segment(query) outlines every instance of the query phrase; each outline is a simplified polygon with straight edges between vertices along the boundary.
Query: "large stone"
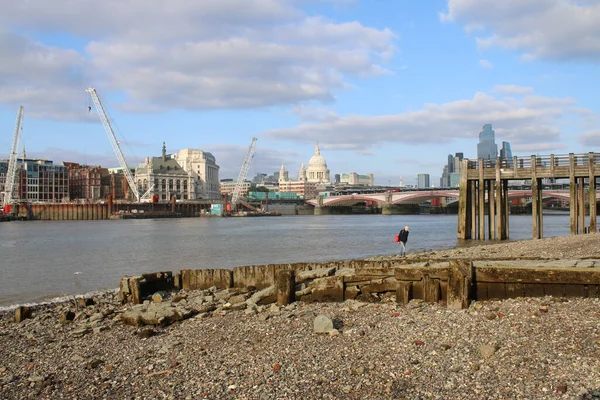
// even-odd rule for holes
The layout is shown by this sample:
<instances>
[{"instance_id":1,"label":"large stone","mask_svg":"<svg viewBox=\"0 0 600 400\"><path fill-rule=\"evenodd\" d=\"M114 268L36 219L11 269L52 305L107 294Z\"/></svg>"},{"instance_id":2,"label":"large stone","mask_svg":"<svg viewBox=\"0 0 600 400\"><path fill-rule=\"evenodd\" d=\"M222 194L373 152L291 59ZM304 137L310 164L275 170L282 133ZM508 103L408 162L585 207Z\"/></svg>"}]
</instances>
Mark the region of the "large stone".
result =
<instances>
[{"instance_id":1,"label":"large stone","mask_svg":"<svg viewBox=\"0 0 600 400\"><path fill-rule=\"evenodd\" d=\"M360 287L361 292L366 294L367 293L380 293L392 291L396 291L397 287L397 282L394 276L390 277L374 281L375 282Z\"/></svg>"},{"instance_id":2,"label":"large stone","mask_svg":"<svg viewBox=\"0 0 600 400\"><path fill-rule=\"evenodd\" d=\"M248 304L267 304L271 303L275 301L275 286L270 286L253 294L247 301Z\"/></svg>"},{"instance_id":3,"label":"large stone","mask_svg":"<svg viewBox=\"0 0 600 400\"><path fill-rule=\"evenodd\" d=\"M299 283L304 282L310 280L332 276L335 272L337 268L335 267L331 267L327 268L323 268L298 272L296 275L296 282Z\"/></svg>"},{"instance_id":4,"label":"large stone","mask_svg":"<svg viewBox=\"0 0 600 400\"><path fill-rule=\"evenodd\" d=\"M310 301L331 302L340 302L344 301L344 287L343 276L331 276L329 277L316 279L310 282L308 288L312 289L312 293L310 295Z\"/></svg>"},{"instance_id":5,"label":"large stone","mask_svg":"<svg viewBox=\"0 0 600 400\"><path fill-rule=\"evenodd\" d=\"M313 325L313 329L314 333L328 333L334 329L333 321L328 316L321 314L314 319Z\"/></svg>"},{"instance_id":6,"label":"large stone","mask_svg":"<svg viewBox=\"0 0 600 400\"><path fill-rule=\"evenodd\" d=\"M186 319L192 316L193 312L187 308L179 307L174 307L167 303L152 303L147 307L141 306L135 307L123 313L121 319L126 324L136 326L148 325L163 326L168 326L174 322Z\"/></svg>"}]
</instances>

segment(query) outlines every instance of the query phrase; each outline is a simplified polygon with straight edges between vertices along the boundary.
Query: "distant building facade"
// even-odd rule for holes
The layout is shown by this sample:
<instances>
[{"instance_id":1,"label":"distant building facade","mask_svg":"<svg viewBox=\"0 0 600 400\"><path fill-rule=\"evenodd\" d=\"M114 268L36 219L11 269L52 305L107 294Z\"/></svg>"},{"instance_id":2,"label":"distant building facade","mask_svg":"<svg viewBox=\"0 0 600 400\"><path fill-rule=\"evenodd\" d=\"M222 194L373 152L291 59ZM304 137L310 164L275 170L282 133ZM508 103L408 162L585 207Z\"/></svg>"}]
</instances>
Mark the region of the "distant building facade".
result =
<instances>
[{"instance_id":1,"label":"distant building facade","mask_svg":"<svg viewBox=\"0 0 600 400\"><path fill-rule=\"evenodd\" d=\"M374 175L372 174L360 175L354 172L349 173L344 173L340 175L339 183L343 185L349 185L374 186Z\"/></svg>"},{"instance_id":2,"label":"distant building facade","mask_svg":"<svg viewBox=\"0 0 600 400\"><path fill-rule=\"evenodd\" d=\"M220 181L220 195L225 196L226 194L230 198L238 182L231 179L224 179ZM250 188L252 184L250 181L246 180L242 184L240 195L243 197L247 196Z\"/></svg>"},{"instance_id":3,"label":"distant building facade","mask_svg":"<svg viewBox=\"0 0 600 400\"><path fill-rule=\"evenodd\" d=\"M173 196L178 200L189 200L216 199L220 198L220 185L218 173L219 169L214 156L210 153L192 149L185 149L173 154L167 154L164 142L161 157L149 157L135 169L135 181L138 192L142 195L148 191L154 196L158 196L158 200L169 201Z\"/></svg>"},{"instance_id":4,"label":"distant building facade","mask_svg":"<svg viewBox=\"0 0 600 400\"><path fill-rule=\"evenodd\" d=\"M14 195L16 199L29 202L64 202L69 200L69 180L66 166L59 164L55 164L51 160L20 158L17 161L16 180L15 184L16 190ZM4 191L8 166L8 160L0 161L0 192Z\"/></svg>"},{"instance_id":5,"label":"distant building facade","mask_svg":"<svg viewBox=\"0 0 600 400\"><path fill-rule=\"evenodd\" d=\"M417 177L417 187L420 188L427 188L431 187L430 184L430 175L428 174L418 174Z\"/></svg>"},{"instance_id":6,"label":"distant building facade","mask_svg":"<svg viewBox=\"0 0 600 400\"><path fill-rule=\"evenodd\" d=\"M441 178L440 179L440 187L458 187L460 179L461 162L464 158L464 154L462 152L458 152L454 154L456 155L449 154L447 158L447 164L444 166Z\"/></svg>"},{"instance_id":7,"label":"distant building facade","mask_svg":"<svg viewBox=\"0 0 600 400\"><path fill-rule=\"evenodd\" d=\"M97 166L82 165L72 162L62 162L67 168L69 180L69 187L70 199L88 202L94 202L107 197L110 192L110 183L106 179L109 175L108 169Z\"/></svg>"},{"instance_id":8,"label":"distant building facade","mask_svg":"<svg viewBox=\"0 0 600 400\"><path fill-rule=\"evenodd\" d=\"M513 161L513 157L511 149L510 143L506 141L502 141L502 147L500 151L500 159L506 161L506 165L510 167L512 167Z\"/></svg>"},{"instance_id":9,"label":"distant building facade","mask_svg":"<svg viewBox=\"0 0 600 400\"><path fill-rule=\"evenodd\" d=\"M479 134L479 142L477 145L477 159L483 158L485 160L490 160L494 161L498 156L498 147L495 141L495 132L492 128L492 124L485 124L482 130Z\"/></svg>"},{"instance_id":10,"label":"distant building facade","mask_svg":"<svg viewBox=\"0 0 600 400\"><path fill-rule=\"evenodd\" d=\"M308 174L303 162L300 167L297 180L291 180L289 177L289 173L283 164L282 165L278 174L279 178L278 184L280 193L295 193L299 196L302 196L306 199L315 197L317 192L317 187L320 182L314 182L309 180L307 176Z\"/></svg>"}]
</instances>

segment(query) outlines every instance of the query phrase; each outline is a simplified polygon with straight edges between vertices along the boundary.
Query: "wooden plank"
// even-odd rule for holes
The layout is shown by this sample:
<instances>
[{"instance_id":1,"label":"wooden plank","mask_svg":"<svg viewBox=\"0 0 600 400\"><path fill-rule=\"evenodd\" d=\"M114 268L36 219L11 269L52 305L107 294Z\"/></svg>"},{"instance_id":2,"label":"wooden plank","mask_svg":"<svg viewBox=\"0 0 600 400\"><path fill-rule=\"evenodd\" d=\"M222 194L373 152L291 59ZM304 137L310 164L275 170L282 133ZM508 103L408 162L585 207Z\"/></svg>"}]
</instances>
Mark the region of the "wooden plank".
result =
<instances>
[{"instance_id":1,"label":"wooden plank","mask_svg":"<svg viewBox=\"0 0 600 400\"><path fill-rule=\"evenodd\" d=\"M440 299L440 280L432 278L427 275L423 277L423 291L424 295L423 299L427 302L437 303Z\"/></svg>"},{"instance_id":2,"label":"wooden plank","mask_svg":"<svg viewBox=\"0 0 600 400\"><path fill-rule=\"evenodd\" d=\"M592 298L600 298L600 285L586 285L587 293L587 297Z\"/></svg>"},{"instance_id":3,"label":"wooden plank","mask_svg":"<svg viewBox=\"0 0 600 400\"><path fill-rule=\"evenodd\" d=\"M542 284L538 284L526 283L527 284L523 284L525 291L525 296L528 297L540 297L544 296L544 289Z\"/></svg>"},{"instance_id":4,"label":"wooden plank","mask_svg":"<svg viewBox=\"0 0 600 400\"><path fill-rule=\"evenodd\" d=\"M505 283L488 283L488 297L491 299L506 299L506 287Z\"/></svg>"},{"instance_id":5,"label":"wooden plank","mask_svg":"<svg viewBox=\"0 0 600 400\"><path fill-rule=\"evenodd\" d=\"M549 284L553 283L568 284L600 284L600 269L578 268L560 269L562 268L512 268L506 267L502 268L484 267L475 266L475 282L481 282L526 283L545 283Z\"/></svg>"},{"instance_id":6,"label":"wooden plank","mask_svg":"<svg viewBox=\"0 0 600 400\"><path fill-rule=\"evenodd\" d=\"M413 281L399 281L397 286L396 295L396 302L399 304L407 304L411 300L413 295L412 293Z\"/></svg>"},{"instance_id":7,"label":"wooden plank","mask_svg":"<svg viewBox=\"0 0 600 400\"><path fill-rule=\"evenodd\" d=\"M448 280L448 264L443 266L417 267L401 267L396 270L395 274L395 278L400 281L420 281L425 274L432 278L444 280Z\"/></svg>"},{"instance_id":8,"label":"wooden plank","mask_svg":"<svg viewBox=\"0 0 600 400\"><path fill-rule=\"evenodd\" d=\"M545 284L543 285L544 293L545 295L559 297L564 297L565 295L565 285L563 284Z\"/></svg>"},{"instance_id":9,"label":"wooden plank","mask_svg":"<svg viewBox=\"0 0 600 400\"><path fill-rule=\"evenodd\" d=\"M488 288L489 284L484 282L480 283L478 282L475 286L474 290L475 294L475 299L479 301L487 300L489 299L488 292Z\"/></svg>"},{"instance_id":10,"label":"wooden plank","mask_svg":"<svg viewBox=\"0 0 600 400\"><path fill-rule=\"evenodd\" d=\"M413 281L412 286L412 299L424 299L424 295L423 282L422 280L418 281Z\"/></svg>"},{"instance_id":11,"label":"wooden plank","mask_svg":"<svg viewBox=\"0 0 600 400\"><path fill-rule=\"evenodd\" d=\"M507 284L506 285L506 292L507 298L510 298L525 297L525 288L523 284L521 283L509 283Z\"/></svg>"},{"instance_id":12,"label":"wooden plank","mask_svg":"<svg viewBox=\"0 0 600 400\"><path fill-rule=\"evenodd\" d=\"M566 297L588 297L587 294L587 289L586 285L576 285L566 284L568 285L564 285L564 292Z\"/></svg>"}]
</instances>

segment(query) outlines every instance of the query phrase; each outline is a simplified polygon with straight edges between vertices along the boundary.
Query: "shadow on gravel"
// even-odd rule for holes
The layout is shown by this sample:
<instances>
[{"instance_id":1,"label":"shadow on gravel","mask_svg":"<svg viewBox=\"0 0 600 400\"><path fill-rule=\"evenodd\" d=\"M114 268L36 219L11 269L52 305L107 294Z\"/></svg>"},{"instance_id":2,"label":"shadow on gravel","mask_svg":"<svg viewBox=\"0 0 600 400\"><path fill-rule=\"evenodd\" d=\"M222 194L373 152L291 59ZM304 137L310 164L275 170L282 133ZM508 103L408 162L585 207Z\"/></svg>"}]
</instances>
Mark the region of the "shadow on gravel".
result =
<instances>
[{"instance_id":1,"label":"shadow on gravel","mask_svg":"<svg viewBox=\"0 0 600 400\"><path fill-rule=\"evenodd\" d=\"M579 395L576 400L600 400L600 388L596 388L591 390L584 394Z\"/></svg>"}]
</instances>

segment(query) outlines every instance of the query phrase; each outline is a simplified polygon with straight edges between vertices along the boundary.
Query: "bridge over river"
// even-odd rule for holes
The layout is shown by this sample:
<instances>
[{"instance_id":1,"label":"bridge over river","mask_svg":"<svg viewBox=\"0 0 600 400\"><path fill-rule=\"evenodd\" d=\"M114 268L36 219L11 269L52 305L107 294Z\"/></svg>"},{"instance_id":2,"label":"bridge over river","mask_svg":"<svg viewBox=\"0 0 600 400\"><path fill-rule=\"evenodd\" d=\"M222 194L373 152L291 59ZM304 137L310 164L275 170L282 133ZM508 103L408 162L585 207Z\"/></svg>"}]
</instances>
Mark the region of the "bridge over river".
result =
<instances>
[{"instance_id":1,"label":"bridge over river","mask_svg":"<svg viewBox=\"0 0 600 400\"><path fill-rule=\"evenodd\" d=\"M517 157L511 159L475 160L463 159L460 169L461 178L459 189L437 189L376 193L358 193L329 196L322 196L305 202L315 207L315 214L321 214L326 207L349 206L361 203L382 206L382 214L391 214L394 206L405 204L419 204L435 198L443 198L446 205L458 201L458 224L457 235L459 239L477 239L481 240L490 239L508 239L508 215L510 211L510 199L530 198L532 210L532 238L537 239L542 237L543 228L542 207L543 199L554 198L568 200L570 209L570 234L577 234L597 231L597 211L598 195L596 190L598 177L600 177L600 153L589 153L581 154ZM564 187L557 189L543 184L546 179L568 179L568 190ZM524 180L532 182L529 188L520 190L510 189L510 181Z\"/></svg>"},{"instance_id":2,"label":"bridge over river","mask_svg":"<svg viewBox=\"0 0 600 400\"><path fill-rule=\"evenodd\" d=\"M351 206L364 203L369 203L379 206L407 204L420 204L426 201L437 198L444 199L446 205L458 202L460 193L458 189L433 189L429 190L410 190L399 192L365 193L361 193L337 195L330 195L309 200L304 203L317 207ZM565 189L544 190L543 198L548 199L552 198L570 200L570 191ZM526 202L531 202L532 190L515 189L517 190L508 190L508 198L512 200L524 198L530 199Z\"/></svg>"}]
</instances>

